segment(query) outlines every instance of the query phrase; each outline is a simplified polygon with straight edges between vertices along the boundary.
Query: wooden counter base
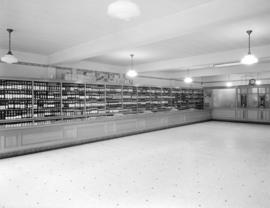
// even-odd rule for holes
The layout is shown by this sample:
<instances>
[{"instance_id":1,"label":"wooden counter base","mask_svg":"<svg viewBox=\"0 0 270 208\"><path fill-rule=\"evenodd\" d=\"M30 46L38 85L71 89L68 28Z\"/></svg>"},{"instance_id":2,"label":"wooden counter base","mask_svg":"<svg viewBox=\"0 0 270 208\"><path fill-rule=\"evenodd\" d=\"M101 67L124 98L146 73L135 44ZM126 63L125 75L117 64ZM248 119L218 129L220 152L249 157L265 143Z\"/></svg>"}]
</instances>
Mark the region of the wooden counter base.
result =
<instances>
[{"instance_id":1,"label":"wooden counter base","mask_svg":"<svg viewBox=\"0 0 270 208\"><path fill-rule=\"evenodd\" d=\"M184 110L186 111L167 112L163 112L131 115L99 118L100 119L82 121L80 122L62 123L40 126L4 129L0 129L0 158L3 158L32 153L59 148L99 141L147 132L189 124L211 120L210 111L204 110Z\"/></svg>"}]
</instances>

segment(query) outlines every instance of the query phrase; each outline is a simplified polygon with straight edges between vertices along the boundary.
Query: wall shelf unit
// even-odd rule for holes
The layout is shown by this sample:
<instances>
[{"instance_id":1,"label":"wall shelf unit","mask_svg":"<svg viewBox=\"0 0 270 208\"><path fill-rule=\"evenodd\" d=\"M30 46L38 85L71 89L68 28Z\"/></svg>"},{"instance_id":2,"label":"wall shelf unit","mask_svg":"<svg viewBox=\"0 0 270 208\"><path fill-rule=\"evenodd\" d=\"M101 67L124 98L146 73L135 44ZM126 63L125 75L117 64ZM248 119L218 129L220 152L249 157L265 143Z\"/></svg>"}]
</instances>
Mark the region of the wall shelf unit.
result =
<instances>
[{"instance_id":1,"label":"wall shelf unit","mask_svg":"<svg viewBox=\"0 0 270 208\"><path fill-rule=\"evenodd\" d=\"M49 124L59 121L67 121L77 119L93 119L102 116L111 116L119 114L131 114L149 112L153 112L168 111L174 109L179 110L193 108L202 109L203 103L203 93L202 89L186 89L163 87L122 85L81 83L75 83L63 81L27 80L18 80L0 79L0 125L6 127L12 127Z\"/></svg>"}]
</instances>

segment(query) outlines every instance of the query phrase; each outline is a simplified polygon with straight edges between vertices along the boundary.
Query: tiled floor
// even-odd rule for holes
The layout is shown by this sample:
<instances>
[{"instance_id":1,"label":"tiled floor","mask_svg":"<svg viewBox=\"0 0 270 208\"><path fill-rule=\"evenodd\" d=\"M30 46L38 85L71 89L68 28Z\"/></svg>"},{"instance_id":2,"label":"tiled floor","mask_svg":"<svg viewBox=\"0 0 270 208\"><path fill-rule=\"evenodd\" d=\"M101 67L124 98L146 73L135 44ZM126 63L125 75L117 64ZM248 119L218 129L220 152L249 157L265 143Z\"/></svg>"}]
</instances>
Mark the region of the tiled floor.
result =
<instances>
[{"instance_id":1,"label":"tiled floor","mask_svg":"<svg viewBox=\"0 0 270 208\"><path fill-rule=\"evenodd\" d=\"M162 207L171 208L270 208L270 127L266 125L259 125L219 122L208 122L171 129L138 135L112 140L35 154L13 158L0 160L0 208L59 208L101 208L106 207L139 208L143 207L152 208Z\"/></svg>"}]
</instances>

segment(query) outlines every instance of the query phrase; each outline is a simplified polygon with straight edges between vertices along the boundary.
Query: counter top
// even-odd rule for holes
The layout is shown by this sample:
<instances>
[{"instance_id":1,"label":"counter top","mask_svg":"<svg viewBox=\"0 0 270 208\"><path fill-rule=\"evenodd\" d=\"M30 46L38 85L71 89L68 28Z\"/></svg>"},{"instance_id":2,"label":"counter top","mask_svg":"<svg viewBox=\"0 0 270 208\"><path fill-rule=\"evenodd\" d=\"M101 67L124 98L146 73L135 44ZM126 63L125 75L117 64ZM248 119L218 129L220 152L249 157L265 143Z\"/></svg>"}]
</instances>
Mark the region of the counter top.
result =
<instances>
[{"instance_id":1,"label":"counter top","mask_svg":"<svg viewBox=\"0 0 270 208\"><path fill-rule=\"evenodd\" d=\"M133 119L142 118L150 116L157 116L177 114L181 114L193 112L201 112L210 111L208 110L189 109L187 110L168 111L156 112L152 112L133 114L126 114L110 116L91 117L73 118L69 119L73 119L68 121L62 120L57 121L53 123L47 124L35 124L27 126L17 127L10 127L4 128L6 127L1 128L0 126L0 132L2 131L17 130L27 129L36 128L40 128L52 126L66 126L79 124L94 123L102 122L107 121L113 121L125 119ZM57 117L53 118L54 119Z\"/></svg>"}]
</instances>

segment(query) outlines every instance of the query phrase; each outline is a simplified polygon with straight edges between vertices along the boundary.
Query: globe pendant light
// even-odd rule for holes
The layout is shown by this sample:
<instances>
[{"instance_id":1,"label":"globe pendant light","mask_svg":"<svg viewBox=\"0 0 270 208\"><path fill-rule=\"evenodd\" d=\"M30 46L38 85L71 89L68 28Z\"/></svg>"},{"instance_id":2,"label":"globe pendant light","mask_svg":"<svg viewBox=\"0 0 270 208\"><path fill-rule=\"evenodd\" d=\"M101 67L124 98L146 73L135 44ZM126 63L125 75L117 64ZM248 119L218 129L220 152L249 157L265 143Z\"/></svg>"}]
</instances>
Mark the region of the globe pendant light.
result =
<instances>
[{"instance_id":1,"label":"globe pendant light","mask_svg":"<svg viewBox=\"0 0 270 208\"><path fill-rule=\"evenodd\" d=\"M250 65L254 64L258 62L258 58L252 54L251 55L250 42L250 36L252 32L252 30L248 30L247 33L249 37L248 40L248 54L243 57L241 61L242 64L246 65Z\"/></svg>"},{"instance_id":2,"label":"globe pendant light","mask_svg":"<svg viewBox=\"0 0 270 208\"><path fill-rule=\"evenodd\" d=\"M228 73L227 78L226 87L230 88L230 86L231 88L233 84L232 83L230 80L230 75Z\"/></svg>"},{"instance_id":3,"label":"globe pendant light","mask_svg":"<svg viewBox=\"0 0 270 208\"><path fill-rule=\"evenodd\" d=\"M140 15L140 10L137 4L136 4L130 0L117 0L109 5L107 11L108 15L114 18L122 19L127 21L134 17L136 17Z\"/></svg>"},{"instance_id":4,"label":"globe pendant light","mask_svg":"<svg viewBox=\"0 0 270 208\"><path fill-rule=\"evenodd\" d=\"M192 77L189 76L189 70L187 70L187 75L184 79L184 82L188 84L192 83L193 81Z\"/></svg>"},{"instance_id":5,"label":"globe pendant light","mask_svg":"<svg viewBox=\"0 0 270 208\"><path fill-rule=\"evenodd\" d=\"M133 68L133 64L134 66L133 61L134 55L132 54L130 55L131 59L131 68L127 71L126 75L131 78L137 77L138 75L138 74Z\"/></svg>"},{"instance_id":6,"label":"globe pendant light","mask_svg":"<svg viewBox=\"0 0 270 208\"><path fill-rule=\"evenodd\" d=\"M230 81L226 82L226 86L228 87L232 87L232 82L228 82Z\"/></svg>"},{"instance_id":7,"label":"globe pendant light","mask_svg":"<svg viewBox=\"0 0 270 208\"><path fill-rule=\"evenodd\" d=\"M18 60L13 54L11 50L11 34L13 31L13 29L9 29L8 27L7 31L9 34L9 49L8 53L1 58L1 61L9 64L17 63L18 61Z\"/></svg>"},{"instance_id":8,"label":"globe pendant light","mask_svg":"<svg viewBox=\"0 0 270 208\"><path fill-rule=\"evenodd\" d=\"M188 84L193 82L193 79L190 77L185 77L184 82Z\"/></svg>"}]
</instances>

